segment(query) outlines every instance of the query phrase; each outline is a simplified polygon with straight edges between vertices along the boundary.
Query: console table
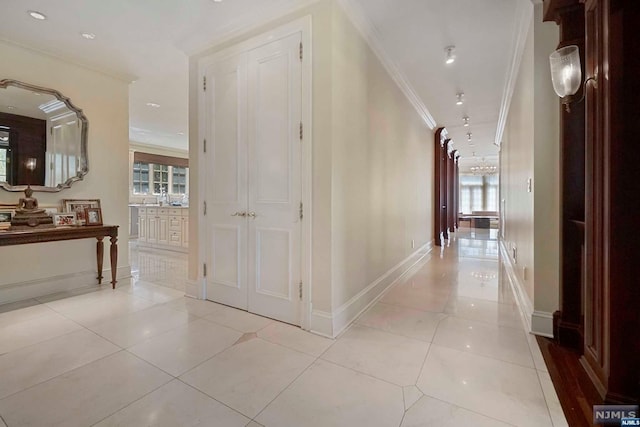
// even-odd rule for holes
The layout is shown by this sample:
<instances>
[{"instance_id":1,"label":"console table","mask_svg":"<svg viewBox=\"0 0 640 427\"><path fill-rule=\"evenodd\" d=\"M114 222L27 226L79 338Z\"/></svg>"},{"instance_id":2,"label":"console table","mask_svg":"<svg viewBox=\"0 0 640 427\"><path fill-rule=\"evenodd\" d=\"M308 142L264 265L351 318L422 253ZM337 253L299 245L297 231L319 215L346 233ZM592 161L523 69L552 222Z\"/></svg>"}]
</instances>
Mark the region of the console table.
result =
<instances>
[{"instance_id":1,"label":"console table","mask_svg":"<svg viewBox=\"0 0 640 427\"><path fill-rule=\"evenodd\" d=\"M114 290L116 285L117 265L117 246L118 226L108 225L101 226L88 226L48 228L40 229L0 232L0 246L7 246L36 243L93 238L97 238L96 256L97 254L97 275L98 284L102 284L102 278L104 245L103 240L106 236L110 238L110 262L111 266L112 286Z\"/></svg>"}]
</instances>

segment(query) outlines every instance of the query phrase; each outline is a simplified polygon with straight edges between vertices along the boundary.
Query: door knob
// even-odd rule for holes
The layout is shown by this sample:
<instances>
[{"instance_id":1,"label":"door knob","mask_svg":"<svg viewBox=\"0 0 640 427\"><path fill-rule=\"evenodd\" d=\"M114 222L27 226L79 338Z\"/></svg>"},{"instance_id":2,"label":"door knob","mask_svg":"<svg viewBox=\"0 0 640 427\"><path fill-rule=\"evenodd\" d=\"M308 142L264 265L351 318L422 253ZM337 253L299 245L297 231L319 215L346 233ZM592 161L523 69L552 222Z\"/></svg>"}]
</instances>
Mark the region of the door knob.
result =
<instances>
[{"instance_id":1,"label":"door knob","mask_svg":"<svg viewBox=\"0 0 640 427\"><path fill-rule=\"evenodd\" d=\"M234 217L237 216L243 217L246 217L247 216L246 212L236 212L230 216Z\"/></svg>"},{"instance_id":2,"label":"door knob","mask_svg":"<svg viewBox=\"0 0 640 427\"><path fill-rule=\"evenodd\" d=\"M247 214L248 217L253 218L255 219L257 215L256 214L255 212L249 212L251 213Z\"/></svg>"}]
</instances>

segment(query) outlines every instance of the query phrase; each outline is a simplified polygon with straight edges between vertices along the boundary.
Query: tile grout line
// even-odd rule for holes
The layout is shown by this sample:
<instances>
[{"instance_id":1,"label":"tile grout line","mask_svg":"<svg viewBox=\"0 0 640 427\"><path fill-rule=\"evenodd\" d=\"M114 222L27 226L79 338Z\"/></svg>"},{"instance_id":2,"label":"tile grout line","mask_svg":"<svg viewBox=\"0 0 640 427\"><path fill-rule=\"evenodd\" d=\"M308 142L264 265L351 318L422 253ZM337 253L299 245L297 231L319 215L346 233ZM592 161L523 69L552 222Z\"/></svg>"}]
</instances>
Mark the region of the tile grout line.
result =
<instances>
[{"instance_id":1,"label":"tile grout line","mask_svg":"<svg viewBox=\"0 0 640 427\"><path fill-rule=\"evenodd\" d=\"M295 382L314 365L318 361L319 357L317 357L298 375L288 384L271 400L253 417L252 416L251 421L258 423L257 419L275 400L279 397Z\"/></svg>"}]
</instances>

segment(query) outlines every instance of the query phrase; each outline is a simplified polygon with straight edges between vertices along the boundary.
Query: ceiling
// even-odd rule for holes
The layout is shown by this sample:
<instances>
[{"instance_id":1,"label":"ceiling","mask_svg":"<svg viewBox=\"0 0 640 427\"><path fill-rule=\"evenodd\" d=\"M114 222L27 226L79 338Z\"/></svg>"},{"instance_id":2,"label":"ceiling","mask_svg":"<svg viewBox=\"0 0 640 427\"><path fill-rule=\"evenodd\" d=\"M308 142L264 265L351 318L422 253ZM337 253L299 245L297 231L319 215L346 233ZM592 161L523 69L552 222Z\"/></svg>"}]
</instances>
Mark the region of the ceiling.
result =
<instances>
[{"instance_id":1,"label":"ceiling","mask_svg":"<svg viewBox=\"0 0 640 427\"><path fill-rule=\"evenodd\" d=\"M0 39L31 47L131 81L130 94L130 137L132 141L186 150L188 146L188 52L195 52L228 35L310 3L314 0L171 0L2 0L1 11ZM462 158L471 158L473 153L492 162L497 158L496 135L504 94L508 87L519 28L518 14L525 0L346 0L356 6L377 36L381 50L399 71L439 126L446 126ZM456 62L445 66L445 46L455 45ZM48 16L44 21L33 20L26 10L36 10ZM456 95L464 91L466 102L461 106L456 105ZM95 39L89 40L82 37L81 32L95 33ZM464 115L470 116L470 127L462 127ZM468 143L466 133L471 131L473 146Z\"/></svg>"}]
</instances>

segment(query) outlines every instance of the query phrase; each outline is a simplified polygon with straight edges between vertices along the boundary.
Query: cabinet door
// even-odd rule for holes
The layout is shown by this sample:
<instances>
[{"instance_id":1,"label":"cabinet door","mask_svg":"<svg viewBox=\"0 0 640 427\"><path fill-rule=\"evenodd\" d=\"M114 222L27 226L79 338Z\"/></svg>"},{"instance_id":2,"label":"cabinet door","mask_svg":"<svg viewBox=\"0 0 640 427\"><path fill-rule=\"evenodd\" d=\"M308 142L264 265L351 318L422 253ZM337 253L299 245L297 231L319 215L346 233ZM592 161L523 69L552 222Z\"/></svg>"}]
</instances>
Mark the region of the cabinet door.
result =
<instances>
[{"instance_id":1,"label":"cabinet door","mask_svg":"<svg viewBox=\"0 0 640 427\"><path fill-rule=\"evenodd\" d=\"M158 243L158 217L155 215L151 216L151 215L147 217L147 241L151 243Z\"/></svg>"},{"instance_id":2,"label":"cabinet door","mask_svg":"<svg viewBox=\"0 0 640 427\"><path fill-rule=\"evenodd\" d=\"M188 248L189 228L189 218L187 217L182 217L182 233L181 231L182 239L182 247L187 248Z\"/></svg>"},{"instance_id":3,"label":"cabinet door","mask_svg":"<svg viewBox=\"0 0 640 427\"><path fill-rule=\"evenodd\" d=\"M148 223L146 214L141 214L139 217L138 221L139 225L138 236L139 241L141 241L146 242L148 239L148 235L147 231Z\"/></svg>"},{"instance_id":4,"label":"cabinet door","mask_svg":"<svg viewBox=\"0 0 640 427\"><path fill-rule=\"evenodd\" d=\"M169 231L169 218L165 215L159 215L158 222L158 244L164 244L168 245L170 236Z\"/></svg>"}]
</instances>

